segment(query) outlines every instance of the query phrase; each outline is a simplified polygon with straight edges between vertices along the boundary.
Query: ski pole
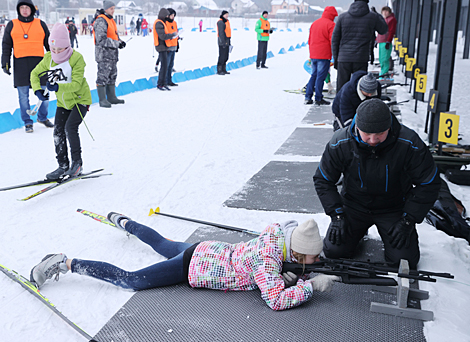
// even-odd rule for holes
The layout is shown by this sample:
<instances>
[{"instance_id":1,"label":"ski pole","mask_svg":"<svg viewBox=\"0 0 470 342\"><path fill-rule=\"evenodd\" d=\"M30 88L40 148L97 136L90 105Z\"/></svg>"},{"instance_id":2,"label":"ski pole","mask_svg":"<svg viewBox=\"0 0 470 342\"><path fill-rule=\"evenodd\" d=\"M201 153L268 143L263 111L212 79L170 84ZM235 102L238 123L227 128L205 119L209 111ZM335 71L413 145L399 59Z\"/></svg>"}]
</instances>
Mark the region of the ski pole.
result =
<instances>
[{"instance_id":1,"label":"ski pole","mask_svg":"<svg viewBox=\"0 0 470 342\"><path fill-rule=\"evenodd\" d=\"M258 232L236 227L210 222L195 219L179 216L163 213L160 212L160 208L158 206L155 210L151 209L150 208L149 216L155 215L159 215L173 218L192 222L199 223L212 226L218 228L245 233L246 233L254 235L259 236L260 233Z\"/></svg>"}]
</instances>

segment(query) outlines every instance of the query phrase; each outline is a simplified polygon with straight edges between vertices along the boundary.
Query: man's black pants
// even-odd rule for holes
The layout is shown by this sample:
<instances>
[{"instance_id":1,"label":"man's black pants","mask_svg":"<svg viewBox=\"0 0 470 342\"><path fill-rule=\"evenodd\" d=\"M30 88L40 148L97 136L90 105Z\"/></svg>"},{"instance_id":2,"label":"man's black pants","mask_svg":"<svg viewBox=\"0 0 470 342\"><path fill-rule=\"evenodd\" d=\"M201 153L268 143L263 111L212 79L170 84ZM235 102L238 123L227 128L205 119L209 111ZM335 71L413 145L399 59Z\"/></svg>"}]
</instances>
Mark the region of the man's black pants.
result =
<instances>
[{"instance_id":1,"label":"man's black pants","mask_svg":"<svg viewBox=\"0 0 470 342\"><path fill-rule=\"evenodd\" d=\"M265 66L265 64L267 56L267 49L268 41L263 41L259 40L258 43L258 50L256 64L257 67L261 66Z\"/></svg>"},{"instance_id":2,"label":"man's black pants","mask_svg":"<svg viewBox=\"0 0 470 342\"><path fill-rule=\"evenodd\" d=\"M168 62L168 58L167 51L163 51L159 52L159 59L161 63L157 84L159 86L165 86L166 84L167 78Z\"/></svg>"},{"instance_id":3,"label":"man's black pants","mask_svg":"<svg viewBox=\"0 0 470 342\"><path fill-rule=\"evenodd\" d=\"M359 242L367 232L370 227L375 224L384 244L385 261L390 262L397 266L399 265L400 259L407 259L411 268L416 269L420 256L417 231L414 228L410 238L410 243L408 248L404 247L398 250L390 245L390 238L387 233L392 225L401 219L403 212L400 210L388 213L367 213L344 206L344 213L349 225L349 231L340 245L333 245L328 239L329 229L323 243L324 249L324 253L327 258L339 259L340 258L352 258Z\"/></svg>"},{"instance_id":4,"label":"man's black pants","mask_svg":"<svg viewBox=\"0 0 470 342\"><path fill-rule=\"evenodd\" d=\"M338 62L337 67L337 81L336 88L337 94L342 87L342 86L350 80L351 74L357 71L362 70L367 72L368 68L368 62L363 62L359 63L355 62Z\"/></svg>"},{"instance_id":5,"label":"man's black pants","mask_svg":"<svg viewBox=\"0 0 470 342\"><path fill-rule=\"evenodd\" d=\"M219 45L219 55L218 59L217 68L218 72L220 70L225 71L226 69L226 62L228 61L229 55L229 46L223 46Z\"/></svg>"}]
</instances>

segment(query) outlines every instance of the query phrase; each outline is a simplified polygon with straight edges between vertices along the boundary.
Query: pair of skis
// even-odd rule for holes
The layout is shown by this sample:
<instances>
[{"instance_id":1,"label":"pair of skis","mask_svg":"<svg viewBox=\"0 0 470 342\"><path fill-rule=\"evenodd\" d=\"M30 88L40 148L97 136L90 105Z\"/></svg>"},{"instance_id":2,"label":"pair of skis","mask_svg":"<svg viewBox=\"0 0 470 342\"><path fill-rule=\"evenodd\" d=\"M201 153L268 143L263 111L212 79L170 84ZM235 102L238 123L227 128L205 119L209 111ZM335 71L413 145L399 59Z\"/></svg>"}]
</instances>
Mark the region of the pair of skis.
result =
<instances>
[{"instance_id":1,"label":"pair of skis","mask_svg":"<svg viewBox=\"0 0 470 342\"><path fill-rule=\"evenodd\" d=\"M103 171L105 169L100 169L89 172L83 173L81 175L73 177L61 178L57 180L49 180L47 179L34 182L27 183L3 188L0 188L0 191L4 191L34 186L40 185L51 184L46 187L31 195L19 200L20 201L26 201L38 196L53 189L57 187L76 180L83 179L97 178L103 176L110 175L112 174L101 174L97 175L96 173Z\"/></svg>"}]
</instances>

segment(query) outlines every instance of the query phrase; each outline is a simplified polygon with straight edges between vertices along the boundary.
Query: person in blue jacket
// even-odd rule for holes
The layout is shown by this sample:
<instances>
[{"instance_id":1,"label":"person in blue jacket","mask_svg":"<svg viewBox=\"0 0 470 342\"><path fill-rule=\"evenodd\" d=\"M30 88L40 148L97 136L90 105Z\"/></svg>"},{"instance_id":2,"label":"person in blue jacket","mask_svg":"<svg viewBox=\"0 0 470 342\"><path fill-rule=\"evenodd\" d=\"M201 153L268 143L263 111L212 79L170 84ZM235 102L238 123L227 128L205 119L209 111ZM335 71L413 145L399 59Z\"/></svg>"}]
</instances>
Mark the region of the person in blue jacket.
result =
<instances>
[{"instance_id":1,"label":"person in blue jacket","mask_svg":"<svg viewBox=\"0 0 470 342\"><path fill-rule=\"evenodd\" d=\"M332 108L335 118L333 125L335 131L339 129L350 125L358 107L365 100L375 97L381 98L381 86L380 84L373 75L361 70L354 73L351 78L340 90L337 94L333 102Z\"/></svg>"}]
</instances>

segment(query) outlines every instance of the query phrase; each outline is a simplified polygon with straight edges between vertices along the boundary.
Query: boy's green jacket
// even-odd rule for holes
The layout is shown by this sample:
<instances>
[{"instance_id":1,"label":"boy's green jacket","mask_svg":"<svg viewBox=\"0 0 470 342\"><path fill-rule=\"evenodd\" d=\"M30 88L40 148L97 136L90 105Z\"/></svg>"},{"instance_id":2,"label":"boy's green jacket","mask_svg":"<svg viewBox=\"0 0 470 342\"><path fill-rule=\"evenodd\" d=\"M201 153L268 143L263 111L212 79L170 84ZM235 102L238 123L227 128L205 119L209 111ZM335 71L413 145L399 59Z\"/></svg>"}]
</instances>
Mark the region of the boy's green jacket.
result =
<instances>
[{"instance_id":1,"label":"boy's green jacket","mask_svg":"<svg viewBox=\"0 0 470 342\"><path fill-rule=\"evenodd\" d=\"M77 104L90 105L92 101L90 90L87 82L84 76L84 71L86 64L83 57L79 52L74 50L69 60L70 65L72 69L72 79L71 83L58 83L59 88L56 93L57 101L57 107L61 107L70 110ZM57 65L51 58L51 53L49 50L39 64L32 70L30 77L31 85L34 92L41 89L39 74Z\"/></svg>"}]
</instances>

